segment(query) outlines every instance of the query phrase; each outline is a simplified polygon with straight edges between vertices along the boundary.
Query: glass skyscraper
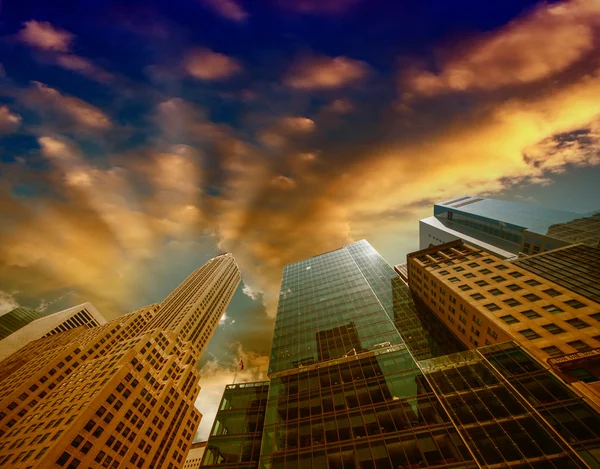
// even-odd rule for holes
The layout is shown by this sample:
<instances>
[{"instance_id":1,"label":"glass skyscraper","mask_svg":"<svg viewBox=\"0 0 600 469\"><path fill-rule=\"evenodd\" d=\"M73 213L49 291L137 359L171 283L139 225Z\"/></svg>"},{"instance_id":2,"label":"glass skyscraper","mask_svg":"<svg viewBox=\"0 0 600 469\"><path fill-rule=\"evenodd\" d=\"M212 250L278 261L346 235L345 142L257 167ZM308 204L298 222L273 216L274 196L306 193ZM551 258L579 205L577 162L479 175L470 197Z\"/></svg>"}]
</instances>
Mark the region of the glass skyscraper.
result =
<instances>
[{"instance_id":1,"label":"glass skyscraper","mask_svg":"<svg viewBox=\"0 0 600 469\"><path fill-rule=\"evenodd\" d=\"M468 351L433 313L410 290L403 280L365 240L288 266L284 269L269 368L270 377L259 469L322 469L510 468L529 469L600 468L600 417L596 411L555 375L512 341ZM208 447L216 437L210 436Z\"/></svg>"}]
</instances>

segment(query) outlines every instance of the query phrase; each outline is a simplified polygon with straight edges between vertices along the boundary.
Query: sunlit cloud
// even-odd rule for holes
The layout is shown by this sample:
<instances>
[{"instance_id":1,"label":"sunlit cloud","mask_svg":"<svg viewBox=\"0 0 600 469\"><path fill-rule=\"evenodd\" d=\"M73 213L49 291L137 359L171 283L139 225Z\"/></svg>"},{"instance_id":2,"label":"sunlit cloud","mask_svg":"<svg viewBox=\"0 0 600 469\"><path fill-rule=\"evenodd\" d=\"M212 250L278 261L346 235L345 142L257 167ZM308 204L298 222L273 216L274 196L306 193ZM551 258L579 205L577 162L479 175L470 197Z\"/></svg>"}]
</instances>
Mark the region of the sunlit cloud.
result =
<instances>
[{"instance_id":1,"label":"sunlit cloud","mask_svg":"<svg viewBox=\"0 0 600 469\"><path fill-rule=\"evenodd\" d=\"M5 292L0 290L0 316L18 307L19 305L15 298L14 298L13 294Z\"/></svg>"},{"instance_id":2,"label":"sunlit cloud","mask_svg":"<svg viewBox=\"0 0 600 469\"><path fill-rule=\"evenodd\" d=\"M89 60L79 56L71 54L63 54L56 57L57 64L66 69L77 72L92 80L102 83L108 83L114 80L114 76L110 73L99 67Z\"/></svg>"},{"instance_id":3,"label":"sunlit cloud","mask_svg":"<svg viewBox=\"0 0 600 469\"><path fill-rule=\"evenodd\" d=\"M20 94L25 105L38 112L48 118L57 117L64 120L76 128L92 131L104 131L112 126L110 118L102 111L98 108L78 98L64 94L59 91L40 82L34 81L30 87Z\"/></svg>"},{"instance_id":4,"label":"sunlit cloud","mask_svg":"<svg viewBox=\"0 0 600 469\"><path fill-rule=\"evenodd\" d=\"M368 65L364 62L346 57L308 56L299 59L293 64L283 80L285 85L296 89L313 90L333 89L345 86L360 81L368 75L370 69Z\"/></svg>"},{"instance_id":5,"label":"sunlit cloud","mask_svg":"<svg viewBox=\"0 0 600 469\"><path fill-rule=\"evenodd\" d=\"M13 112L5 105L0 105L0 134L8 134L13 132L17 130L20 126L22 121L22 117L17 113Z\"/></svg>"},{"instance_id":6,"label":"sunlit cloud","mask_svg":"<svg viewBox=\"0 0 600 469\"><path fill-rule=\"evenodd\" d=\"M183 60L183 69L192 77L201 80L218 80L228 78L238 73L242 70L241 64L236 59L220 53L215 52L207 48L197 48L188 52Z\"/></svg>"},{"instance_id":7,"label":"sunlit cloud","mask_svg":"<svg viewBox=\"0 0 600 469\"><path fill-rule=\"evenodd\" d=\"M68 51L74 38L73 34L67 31L55 27L48 22L31 20L24 23L23 29L18 33L17 38L28 45L34 47L45 50L64 52Z\"/></svg>"},{"instance_id":8,"label":"sunlit cloud","mask_svg":"<svg viewBox=\"0 0 600 469\"><path fill-rule=\"evenodd\" d=\"M600 5L597 1L573 0L561 3L542 4L524 16L513 21L499 30L478 38L474 38L464 47L447 49L439 67L441 71L437 73L414 67L402 73L402 85L410 92L427 95L433 95L450 91L491 90L510 85L519 85L531 83L550 77L563 71L596 49L597 34L600 30Z\"/></svg>"},{"instance_id":9,"label":"sunlit cloud","mask_svg":"<svg viewBox=\"0 0 600 469\"><path fill-rule=\"evenodd\" d=\"M238 22L244 22L249 16L238 0L202 0L202 3L216 14L226 19Z\"/></svg>"}]
</instances>

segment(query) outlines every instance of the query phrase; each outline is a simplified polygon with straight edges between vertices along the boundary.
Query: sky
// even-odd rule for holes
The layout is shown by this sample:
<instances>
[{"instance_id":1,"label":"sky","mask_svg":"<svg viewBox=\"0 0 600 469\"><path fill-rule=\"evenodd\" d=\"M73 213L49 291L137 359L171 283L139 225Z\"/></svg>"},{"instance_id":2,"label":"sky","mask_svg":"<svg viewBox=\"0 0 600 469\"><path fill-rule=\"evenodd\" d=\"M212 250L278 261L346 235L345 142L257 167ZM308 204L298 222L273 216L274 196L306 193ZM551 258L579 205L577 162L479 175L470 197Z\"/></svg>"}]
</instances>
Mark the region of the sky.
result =
<instances>
[{"instance_id":1,"label":"sky","mask_svg":"<svg viewBox=\"0 0 600 469\"><path fill-rule=\"evenodd\" d=\"M205 416L196 438L206 440L224 385L231 382L240 356L246 364L237 381L265 379L282 266L365 238L392 264L403 262L407 253L418 249L418 220L432 214L432 203L468 193L586 213L600 207L600 0L482 2L462 0L313 0L59 1L3 1L0 11L0 314L16 306L42 306L72 290L68 296L51 306L55 310L89 300L109 319L162 299L192 271L223 250L234 254L244 278L201 361L202 389L196 405Z\"/></svg>"}]
</instances>

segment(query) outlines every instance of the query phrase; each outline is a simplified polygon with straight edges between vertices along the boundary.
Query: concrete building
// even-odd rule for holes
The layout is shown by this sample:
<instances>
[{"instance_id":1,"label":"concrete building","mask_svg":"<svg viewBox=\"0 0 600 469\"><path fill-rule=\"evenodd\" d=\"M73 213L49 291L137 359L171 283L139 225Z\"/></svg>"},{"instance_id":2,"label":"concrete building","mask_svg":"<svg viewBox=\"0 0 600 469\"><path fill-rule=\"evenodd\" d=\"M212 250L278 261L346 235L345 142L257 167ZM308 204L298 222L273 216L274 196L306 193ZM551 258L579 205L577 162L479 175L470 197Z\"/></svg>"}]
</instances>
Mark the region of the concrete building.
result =
<instances>
[{"instance_id":1,"label":"concrete building","mask_svg":"<svg viewBox=\"0 0 600 469\"><path fill-rule=\"evenodd\" d=\"M3 337L0 341L0 360L4 359L32 341L48 335L54 334L78 327L84 326L89 328L104 324L106 320L91 303L87 302L49 315L23 308L18 308L0 317L0 328L3 332Z\"/></svg>"},{"instance_id":2,"label":"concrete building","mask_svg":"<svg viewBox=\"0 0 600 469\"><path fill-rule=\"evenodd\" d=\"M502 258L512 258L520 253L533 254L579 242L596 246L600 240L600 215L583 214L520 203L510 202L480 197L463 196L435 204L433 216L420 220L419 231L420 249L424 249L431 245L437 245L459 239L493 253Z\"/></svg>"},{"instance_id":3,"label":"concrete building","mask_svg":"<svg viewBox=\"0 0 600 469\"><path fill-rule=\"evenodd\" d=\"M409 286L451 331L470 349L513 340L541 361L551 365L558 361L577 360L579 364L575 369L561 373L564 380L572 384L600 407L600 304L575 291L541 276L514 263L503 260L489 253L458 240L438 246L434 246L408 255Z\"/></svg>"},{"instance_id":4,"label":"concrete building","mask_svg":"<svg viewBox=\"0 0 600 469\"><path fill-rule=\"evenodd\" d=\"M210 260L202 267L196 270L163 301L89 329L77 328L33 341L0 363L0 467L33 469L93 467L174 469L182 467L201 417L194 404L199 392L197 363L240 281L240 271L231 254L223 254Z\"/></svg>"},{"instance_id":5,"label":"concrete building","mask_svg":"<svg viewBox=\"0 0 600 469\"><path fill-rule=\"evenodd\" d=\"M183 469L197 469L200 465L207 445L207 441L193 443L187 455Z\"/></svg>"}]
</instances>

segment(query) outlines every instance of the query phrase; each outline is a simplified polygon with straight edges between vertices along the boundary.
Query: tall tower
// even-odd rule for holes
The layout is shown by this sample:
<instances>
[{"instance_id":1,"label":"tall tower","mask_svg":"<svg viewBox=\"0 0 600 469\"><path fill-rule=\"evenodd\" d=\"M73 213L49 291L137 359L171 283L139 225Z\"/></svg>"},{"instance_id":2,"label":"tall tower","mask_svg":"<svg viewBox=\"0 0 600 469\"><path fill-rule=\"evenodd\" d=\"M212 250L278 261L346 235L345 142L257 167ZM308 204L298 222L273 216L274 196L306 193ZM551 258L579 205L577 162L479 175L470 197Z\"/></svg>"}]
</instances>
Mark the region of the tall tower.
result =
<instances>
[{"instance_id":1,"label":"tall tower","mask_svg":"<svg viewBox=\"0 0 600 469\"><path fill-rule=\"evenodd\" d=\"M197 364L206 345L240 282L240 272L231 254L221 254L195 271L160 304L150 305L90 330L82 327L33 341L0 364L0 370L11 370L0 375L0 468L58 468L117 467L174 469L182 467L201 416L193 404L199 392Z\"/></svg>"}]
</instances>

